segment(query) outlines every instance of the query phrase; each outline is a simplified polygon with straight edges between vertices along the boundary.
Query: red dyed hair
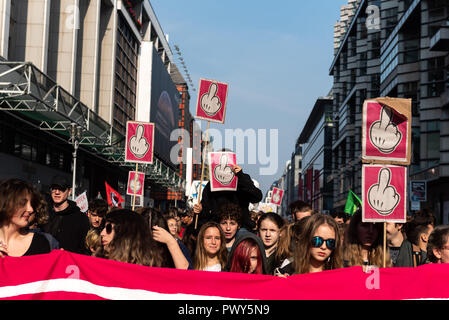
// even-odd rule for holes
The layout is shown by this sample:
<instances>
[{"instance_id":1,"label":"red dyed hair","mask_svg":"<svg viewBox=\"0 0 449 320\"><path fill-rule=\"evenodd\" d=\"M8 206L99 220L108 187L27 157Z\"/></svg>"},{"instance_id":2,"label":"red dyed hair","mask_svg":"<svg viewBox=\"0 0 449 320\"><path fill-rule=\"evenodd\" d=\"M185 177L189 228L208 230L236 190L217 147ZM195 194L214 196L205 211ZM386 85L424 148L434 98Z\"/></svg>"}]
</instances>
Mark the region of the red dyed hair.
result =
<instances>
[{"instance_id":1,"label":"red dyed hair","mask_svg":"<svg viewBox=\"0 0 449 320\"><path fill-rule=\"evenodd\" d=\"M263 274L262 263L262 258L259 247L256 242L252 239L245 239L237 246L234 252L232 259L231 265L230 272L239 273L249 273L250 265L251 251L256 248L257 256L257 266L253 274Z\"/></svg>"}]
</instances>

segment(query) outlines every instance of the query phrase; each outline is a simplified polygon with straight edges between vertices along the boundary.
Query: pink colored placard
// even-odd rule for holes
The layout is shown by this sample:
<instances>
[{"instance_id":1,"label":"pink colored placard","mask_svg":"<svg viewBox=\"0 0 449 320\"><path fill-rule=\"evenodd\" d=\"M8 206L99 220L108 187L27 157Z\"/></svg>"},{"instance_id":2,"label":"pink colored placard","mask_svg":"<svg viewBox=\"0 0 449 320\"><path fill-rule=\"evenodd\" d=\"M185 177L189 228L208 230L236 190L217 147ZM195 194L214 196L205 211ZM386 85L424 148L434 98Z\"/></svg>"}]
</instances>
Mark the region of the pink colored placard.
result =
<instances>
[{"instance_id":1,"label":"pink colored placard","mask_svg":"<svg viewBox=\"0 0 449 320\"><path fill-rule=\"evenodd\" d=\"M127 194L130 195L143 196L144 192L144 186L145 174L140 172L137 172L137 181L136 178L136 172L134 171L130 171L128 175ZM136 184L136 188L134 187Z\"/></svg>"},{"instance_id":2,"label":"pink colored placard","mask_svg":"<svg viewBox=\"0 0 449 320\"><path fill-rule=\"evenodd\" d=\"M362 139L362 156L363 160L398 162L409 163L409 149L409 125L407 117L402 115L392 108L381 104L376 101L365 101L363 110Z\"/></svg>"},{"instance_id":3,"label":"pink colored placard","mask_svg":"<svg viewBox=\"0 0 449 320\"><path fill-rule=\"evenodd\" d=\"M406 205L407 197L407 168L402 166L368 165L364 165L362 169L362 220L365 222L387 222L406 223L407 209Z\"/></svg>"},{"instance_id":4,"label":"pink colored placard","mask_svg":"<svg viewBox=\"0 0 449 320\"><path fill-rule=\"evenodd\" d=\"M196 110L196 118L209 121L223 124L225 121L226 107L228 88L228 84L215 81L214 80L200 79L199 89Z\"/></svg>"},{"instance_id":5,"label":"pink colored placard","mask_svg":"<svg viewBox=\"0 0 449 320\"><path fill-rule=\"evenodd\" d=\"M128 162L151 164L153 163L154 135L155 125L152 123L129 121L127 123L126 138L125 161Z\"/></svg>"},{"instance_id":6,"label":"pink colored placard","mask_svg":"<svg viewBox=\"0 0 449 320\"><path fill-rule=\"evenodd\" d=\"M272 191L271 202L272 203L278 206L280 206L281 205L284 192L284 190L274 187Z\"/></svg>"},{"instance_id":7,"label":"pink colored placard","mask_svg":"<svg viewBox=\"0 0 449 320\"><path fill-rule=\"evenodd\" d=\"M209 171L211 191L213 192L218 191L236 191L237 189L238 179L232 170L233 165L236 165L236 157L235 153L229 152L211 152L208 154L209 166Z\"/></svg>"}]
</instances>

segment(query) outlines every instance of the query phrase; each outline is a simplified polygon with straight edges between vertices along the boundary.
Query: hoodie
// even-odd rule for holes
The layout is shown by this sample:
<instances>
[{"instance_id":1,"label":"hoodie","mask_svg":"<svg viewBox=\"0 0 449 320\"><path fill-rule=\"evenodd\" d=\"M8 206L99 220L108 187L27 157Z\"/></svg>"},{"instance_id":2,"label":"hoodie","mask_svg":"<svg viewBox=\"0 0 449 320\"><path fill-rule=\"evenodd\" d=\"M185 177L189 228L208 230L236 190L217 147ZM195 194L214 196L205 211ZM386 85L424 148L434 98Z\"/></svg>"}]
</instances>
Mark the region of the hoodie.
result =
<instances>
[{"instance_id":1,"label":"hoodie","mask_svg":"<svg viewBox=\"0 0 449 320\"><path fill-rule=\"evenodd\" d=\"M69 205L66 209L58 212L55 212L52 205L50 205L49 216L49 220L46 224L42 226L43 231L52 235L59 243L59 247L71 252L82 254L87 254L87 250L85 245L85 241L87 233L90 228L88 216L81 212L76 203L70 200L67 200Z\"/></svg>"},{"instance_id":2,"label":"hoodie","mask_svg":"<svg viewBox=\"0 0 449 320\"><path fill-rule=\"evenodd\" d=\"M225 268L224 271L229 272L231 268L231 265L233 257L235 250L239 244L243 241L247 239L253 239L257 244L259 248L260 253L262 257L262 268L263 274L268 275L267 262L264 246L262 241L258 236L251 232L240 232L234 243L228 256L228 260Z\"/></svg>"}]
</instances>

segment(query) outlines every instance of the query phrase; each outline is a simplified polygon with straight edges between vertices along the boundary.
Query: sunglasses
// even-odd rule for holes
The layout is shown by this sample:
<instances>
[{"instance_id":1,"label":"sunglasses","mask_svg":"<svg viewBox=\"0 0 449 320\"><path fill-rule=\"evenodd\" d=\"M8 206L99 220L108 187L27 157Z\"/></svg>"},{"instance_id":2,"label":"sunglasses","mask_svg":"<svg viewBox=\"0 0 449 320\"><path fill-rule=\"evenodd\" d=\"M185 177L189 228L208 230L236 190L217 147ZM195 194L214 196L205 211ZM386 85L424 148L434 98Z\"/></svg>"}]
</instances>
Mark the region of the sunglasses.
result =
<instances>
[{"instance_id":1,"label":"sunglasses","mask_svg":"<svg viewBox=\"0 0 449 320\"><path fill-rule=\"evenodd\" d=\"M52 192L58 190L62 192L68 191L66 190L69 188L65 187L59 186L54 185L56 186L52 186L50 189Z\"/></svg>"},{"instance_id":2,"label":"sunglasses","mask_svg":"<svg viewBox=\"0 0 449 320\"><path fill-rule=\"evenodd\" d=\"M112 232L113 227L111 223L107 223L105 226L106 233L109 234Z\"/></svg>"},{"instance_id":3,"label":"sunglasses","mask_svg":"<svg viewBox=\"0 0 449 320\"><path fill-rule=\"evenodd\" d=\"M330 250L334 250L336 242L335 239L329 239L325 240L322 238L317 236L312 238L312 245L314 248L318 248L322 246L323 242L325 242L328 249Z\"/></svg>"}]
</instances>

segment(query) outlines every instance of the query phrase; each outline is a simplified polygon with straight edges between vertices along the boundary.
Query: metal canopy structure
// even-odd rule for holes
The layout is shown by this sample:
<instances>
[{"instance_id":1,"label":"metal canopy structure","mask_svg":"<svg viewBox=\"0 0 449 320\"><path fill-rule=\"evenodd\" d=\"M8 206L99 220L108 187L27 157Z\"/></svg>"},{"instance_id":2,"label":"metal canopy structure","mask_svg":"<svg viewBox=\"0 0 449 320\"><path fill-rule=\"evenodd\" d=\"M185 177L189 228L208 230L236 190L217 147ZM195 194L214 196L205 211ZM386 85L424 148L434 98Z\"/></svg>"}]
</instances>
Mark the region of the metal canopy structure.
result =
<instances>
[{"instance_id":1,"label":"metal canopy structure","mask_svg":"<svg viewBox=\"0 0 449 320\"><path fill-rule=\"evenodd\" d=\"M92 110L70 94L54 81L29 62L16 62L0 61L0 111L5 111L17 113L21 117L31 120L43 131L52 131L64 137L69 144L73 144L71 130L75 126L80 134L78 143L89 151L103 158L109 162L124 167L135 168L135 164L125 161L125 136L119 132ZM142 170L147 178L162 186L179 190L184 188L184 180L174 171L155 156L153 165L144 165Z\"/></svg>"}]
</instances>

